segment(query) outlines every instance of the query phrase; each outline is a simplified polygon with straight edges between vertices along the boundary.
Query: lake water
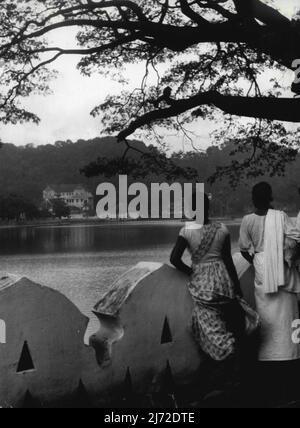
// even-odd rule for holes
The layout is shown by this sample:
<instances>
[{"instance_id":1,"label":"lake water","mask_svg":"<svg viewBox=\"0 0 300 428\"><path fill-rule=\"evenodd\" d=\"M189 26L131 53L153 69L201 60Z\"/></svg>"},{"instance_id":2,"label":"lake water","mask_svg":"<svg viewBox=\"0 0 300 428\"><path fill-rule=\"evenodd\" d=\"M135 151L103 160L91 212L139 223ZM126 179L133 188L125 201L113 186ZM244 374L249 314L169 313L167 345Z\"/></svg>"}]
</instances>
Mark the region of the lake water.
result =
<instances>
[{"instance_id":1,"label":"lake water","mask_svg":"<svg viewBox=\"0 0 300 428\"><path fill-rule=\"evenodd\" d=\"M39 283L53 288L60 291L73 301L86 316L92 317L91 310L111 283L120 275L140 261L151 261L168 263L171 250L182 224L155 224L85 225L47 226L7 228L0 228L0 271L25 276ZM234 248L236 247L239 227L235 226L230 226Z\"/></svg>"}]
</instances>

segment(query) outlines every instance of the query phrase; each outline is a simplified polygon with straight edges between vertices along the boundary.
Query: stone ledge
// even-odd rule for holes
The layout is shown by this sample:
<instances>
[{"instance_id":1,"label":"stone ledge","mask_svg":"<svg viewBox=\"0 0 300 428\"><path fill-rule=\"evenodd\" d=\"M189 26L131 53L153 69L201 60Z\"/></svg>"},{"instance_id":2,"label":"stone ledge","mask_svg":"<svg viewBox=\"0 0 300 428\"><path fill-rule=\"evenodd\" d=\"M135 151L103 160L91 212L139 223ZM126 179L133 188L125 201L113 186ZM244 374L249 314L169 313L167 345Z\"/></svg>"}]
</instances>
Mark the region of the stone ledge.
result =
<instances>
[{"instance_id":1,"label":"stone ledge","mask_svg":"<svg viewBox=\"0 0 300 428\"><path fill-rule=\"evenodd\" d=\"M95 311L100 323L99 331L91 337L91 346L84 345L84 336L87 328L88 320L70 300L55 290L38 285L27 279L4 274L0 280L0 320L4 321L6 329L6 344L0 344L0 407L21 407L34 402L44 407L73 402L83 395L94 407L123 399L128 392L145 395L158 391L167 383L182 388L200 382L205 373L204 356L192 338L189 327L193 304L187 285L187 277L169 266L150 263L140 263L114 283L104 299L95 305ZM253 281L253 273L243 265L240 269L243 288L249 290ZM234 258L238 265L240 259Z\"/></svg>"}]
</instances>

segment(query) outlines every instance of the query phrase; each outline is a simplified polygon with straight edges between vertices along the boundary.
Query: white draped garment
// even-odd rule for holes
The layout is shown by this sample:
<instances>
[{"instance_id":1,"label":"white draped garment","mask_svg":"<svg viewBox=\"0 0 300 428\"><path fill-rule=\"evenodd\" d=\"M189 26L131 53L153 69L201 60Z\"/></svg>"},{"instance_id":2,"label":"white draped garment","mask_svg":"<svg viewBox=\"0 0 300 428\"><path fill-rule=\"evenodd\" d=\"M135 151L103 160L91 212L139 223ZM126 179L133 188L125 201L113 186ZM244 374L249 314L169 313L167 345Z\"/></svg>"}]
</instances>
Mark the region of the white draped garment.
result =
<instances>
[{"instance_id":1,"label":"white draped garment","mask_svg":"<svg viewBox=\"0 0 300 428\"><path fill-rule=\"evenodd\" d=\"M299 318L298 299L297 295L300 291L300 277L296 268L291 269L289 262L300 232L285 213L277 212L271 212L270 216L260 216L253 214L245 217L242 223L240 237L240 251L247 251L255 253L254 263L255 271L255 295L256 309L261 319L261 340L259 354L259 361L287 361L300 359L300 346L292 341L293 329L293 322Z\"/></svg>"}]
</instances>

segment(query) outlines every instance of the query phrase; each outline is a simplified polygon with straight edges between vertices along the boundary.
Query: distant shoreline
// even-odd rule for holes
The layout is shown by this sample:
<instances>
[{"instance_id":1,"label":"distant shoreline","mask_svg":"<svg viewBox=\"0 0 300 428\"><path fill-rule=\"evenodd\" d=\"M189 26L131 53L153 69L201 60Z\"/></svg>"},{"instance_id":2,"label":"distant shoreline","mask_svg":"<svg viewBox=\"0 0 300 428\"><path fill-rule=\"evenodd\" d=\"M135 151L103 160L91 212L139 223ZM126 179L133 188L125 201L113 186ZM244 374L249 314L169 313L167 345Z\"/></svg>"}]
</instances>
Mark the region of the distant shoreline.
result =
<instances>
[{"instance_id":1,"label":"distant shoreline","mask_svg":"<svg viewBox=\"0 0 300 428\"><path fill-rule=\"evenodd\" d=\"M155 225L162 226L183 226L186 221L177 219L173 220L159 219L161 220L138 220L108 221L100 220L97 218L89 218L87 219L80 219L58 220L34 221L30 222L18 223L0 223L0 229L10 229L28 227L36 228L43 227L71 227L86 226L109 227L132 226L151 226ZM237 226L241 224L242 218L230 219L232 218L219 218L214 220L220 221L228 226Z\"/></svg>"}]
</instances>

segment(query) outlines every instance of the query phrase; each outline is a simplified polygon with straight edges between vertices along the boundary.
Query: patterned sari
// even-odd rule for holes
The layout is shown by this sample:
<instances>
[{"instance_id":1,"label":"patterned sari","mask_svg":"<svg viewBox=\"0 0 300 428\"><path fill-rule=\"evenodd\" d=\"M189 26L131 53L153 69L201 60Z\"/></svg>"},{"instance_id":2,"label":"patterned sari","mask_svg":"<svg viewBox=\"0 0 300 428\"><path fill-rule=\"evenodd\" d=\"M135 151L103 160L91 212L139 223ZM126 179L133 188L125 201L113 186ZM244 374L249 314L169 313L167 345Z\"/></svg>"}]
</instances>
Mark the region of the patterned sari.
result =
<instances>
[{"instance_id":1,"label":"patterned sari","mask_svg":"<svg viewBox=\"0 0 300 428\"><path fill-rule=\"evenodd\" d=\"M204 226L203 231L203 237L199 248L192 254L193 268L193 274L189 285L189 289L195 305L192 317L192 332L195 339L203 351L216 361L223 361L236 353L238 338L242 333L244 327L245 315L237 299L233 284L221 256L219 260L208 263L202 263L202 259L209 251L216 237L218 231L221 226L219 223L215 223Z\"/></svg>"}]
</instances>

